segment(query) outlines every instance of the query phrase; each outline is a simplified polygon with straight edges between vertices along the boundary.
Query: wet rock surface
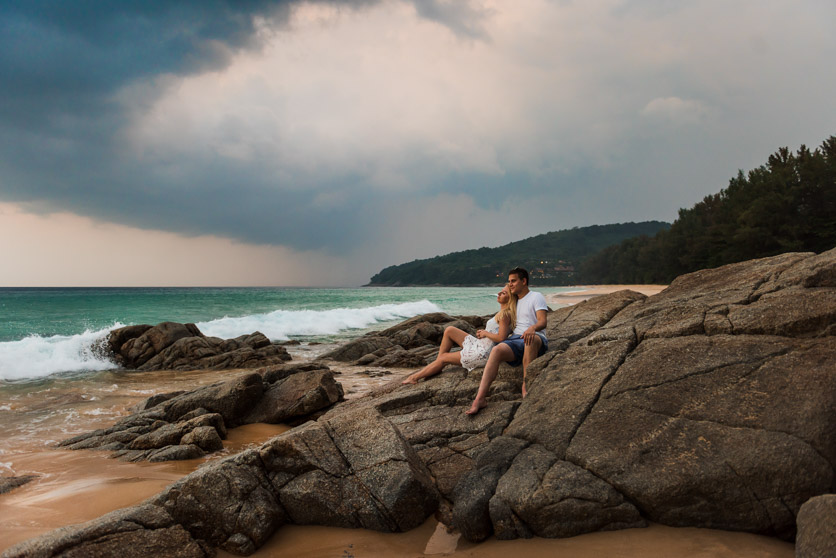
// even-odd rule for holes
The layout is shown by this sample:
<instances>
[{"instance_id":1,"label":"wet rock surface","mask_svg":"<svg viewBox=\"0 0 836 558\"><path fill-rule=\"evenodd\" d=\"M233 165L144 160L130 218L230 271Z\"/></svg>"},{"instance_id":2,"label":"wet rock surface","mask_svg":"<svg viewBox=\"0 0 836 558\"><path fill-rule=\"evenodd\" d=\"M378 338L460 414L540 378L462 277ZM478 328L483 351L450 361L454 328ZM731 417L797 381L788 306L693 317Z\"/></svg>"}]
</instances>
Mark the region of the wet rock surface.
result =
<instances>
[{"instance_id":1,"label":"wet rock surface","mask_svg":"<svg viewBox=\"0 0 836 558\"><path fill-rule=\"evenodd\" d=\"M282 345L272 342L260 332L240 336L234 339L223 339L205 336L194 324L183 324L172 322L164 322L155 326L145 325L128 326L111 331L105 345L117 363L126 368L137 370L194 370L205 369L218 370L238 368L256 368L291 360L289 353Z\"/></svg>"},{"instance_id":2,"label":"wet rock surface","mask_svg":"<svg viewBox=\"0 0 836 558\"><path fill-rule=\"evenodd\" d=\"M30 474L23 474L25 475L9 476L4 476L0 477L0 495L11 491L20 486L22 486L35 479L38 478L38 475Z\"/></svg>"},{"instance_id":3,"label":"wet rock surface","mask_svg":"<svg viewBox=\"0 0 836 558\"><path fill-rule=\"evenodd\" d=\"M46 536L27 541L6 551L3 556L17 556L35 558L58 556L76 558L95 556L118 556L124 558L144 558L150 556L163 556L181 558L207 558L215 556L215 549L205 542L195 538L158 505L141 504L134 507L118 510L81 525L57 529Z\"/></svg>"},{"instance_id":4,"label":"wet rock surface","mask_svg":"<svg viewBox=\"0 0 836 558\"><path fill-rule=\"evenodd\" d=\"M285 423L304 420L341 400L343 393L331 370L316 364L298 363L266 367L230 380L199 388L189 392L177 392L152 396L137 406L137 412L121 420L111 427L79 435L61 442L58 446L70 449L96 449L112 451L114 456L129 461L162 461L197 458L223 448L222 440L227 438L227 428L259 422L268 423Z\"/></svg>"},{"instance_id":5,"label":"wet rock surface","mask_svg":"<svg viewBox=\"0 0 836 558\"><path fill-rule=\"evenodd\" d=\"M571 536L592 531L636 527L652 521L668 525L743 530L792 540L797 534L800 553L832 520L815 497L834 492L836 481L836 265L836 249L823 254L786 254L681 276L660 294L648 298L626 290L554 311L549 316L550 351L531 364L528 398L520 399L521 370L503 366L491 388L487 407L471 418L463 413L476 394L481 372L454 367L418 385L402 386L395 380L367 396L335 405L319 418L238 455L202 467L145 504L164 528L137 527L130 535L138 546L156 544L157 531L174 529L197 549L216 547L240 554L251 553L284 523L319 524L396 531L412 528L433 512L467 539ZM432 314L362 338L331 353L328 358L349 362L429 349L453 318ZM31 549L75 549L66 541L91 541L85 533L120 537L124 523L110 520L60 530L10 549L9 556L28 556ZM189 432L195 447L212 421L193 403L179 407L180 393L143 411L201 423ZM225 392L244 395L270 383L244 381ZM238 399L230 396L222 407L201 407L224 418ZM155 436L176 438L176 426ZM139 513L141 506L117 513Z\"/></svg>"}]
</instances>

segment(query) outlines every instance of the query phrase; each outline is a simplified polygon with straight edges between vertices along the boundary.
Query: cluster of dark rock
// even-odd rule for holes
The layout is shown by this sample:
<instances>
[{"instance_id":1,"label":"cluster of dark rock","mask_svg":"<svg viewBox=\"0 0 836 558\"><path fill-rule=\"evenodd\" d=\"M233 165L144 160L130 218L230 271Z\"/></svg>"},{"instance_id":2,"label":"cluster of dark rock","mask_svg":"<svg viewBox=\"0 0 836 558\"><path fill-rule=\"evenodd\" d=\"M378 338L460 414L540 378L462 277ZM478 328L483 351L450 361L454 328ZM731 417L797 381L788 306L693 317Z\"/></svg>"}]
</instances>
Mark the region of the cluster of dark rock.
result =
<instances>
[{"instance_id":1,"label":"cluster of dark rock","mask_svg":"<svg viewBox=\"0 0 836 558\"><path fill-rule=\"evenodd\" d=\"M318 412L343 399L342 386L335 381L333 373L326 367L316 364L303 364L274 365L225 381L186 392L174 392L152 396L139 405L137 412L124 418L111 427L83 434L60 442L58 446L73 450L92 449L111 451L115 457L130 461L162 461L197 458L221 449L229 428L251 423L292 424L310 419Z\"/></svg>"},{"instance_id":2,"label":"cluster of dark rock","mask_svg":"<svg viewBox=\"0 0 836 558\"><path fill-rule=\"evenodd\" d=\"M0 477L0 494L3 494L12 490L20 486L24 485L38 477L37 475L31 474L23 474L25 475L9 476L4 476Z\"/></svg>"},{"instance_id":3,"label":"cluster of dark rock","mask_svg":"<svg viewBox=\"0 0 836 558\"><path fill-rule=\"evenodd\" d=\"M345 344L323 355L324 359L350 363L361 366L388 367L422 367L435 358L445 329L450 325L474 335L476 330L485 327L486 319L478 316L462 316L452 317L444 313L429 313L411 318L385 330L369 333Z\"/></svg>"},{"instance_id":4,"label":"cluster of dark rock","mask_svg":"<svg viewBox=\"0 0 836 558\"><path fill-rule=\"evenodd\" d=\"M560 537L657 523L745 531L794 539L800 556L833 555L833 496L836 477L836 249L823 254L790 254L682 275L663 292L650 298L627 290L554 311L549 316L550 351L530 365L529 397L520 399L521 370L503 366L491 389L488 406L473 418L463 413L476 394L481 372L454 368L412 387L394 381L365 397L333 405L324 415L242 453L207 464L140 505L30 540L8 551L8 556L50 556L60 552L135 555L207 556L216 548L249 555L285 522L402 531L416 526L432 513L471 541L537 536ZM371 365L397 345L405 354L419 347L396 341L422 329L438 339L449 317L434 316L424 325L416 318L344 350L342 360L355 362L372 354Z\"/></svg>"},{"instance_id":5,"label":"cluster of dark rock","mask_svg":"<svg viewBox=\"0 0 836 558\"><path fill-rule=\"evenodd\" d=\"M112 330L106 341L106 351L120 366L134 370L221 370L237 368L256 368L289 361L291 357L283 346L272 342L259 331L232 339L223 339L205 336L194 324L184 324L173 322L164 322L155 326L147 325L134 325Z\"/></svg>"}]
</instances>

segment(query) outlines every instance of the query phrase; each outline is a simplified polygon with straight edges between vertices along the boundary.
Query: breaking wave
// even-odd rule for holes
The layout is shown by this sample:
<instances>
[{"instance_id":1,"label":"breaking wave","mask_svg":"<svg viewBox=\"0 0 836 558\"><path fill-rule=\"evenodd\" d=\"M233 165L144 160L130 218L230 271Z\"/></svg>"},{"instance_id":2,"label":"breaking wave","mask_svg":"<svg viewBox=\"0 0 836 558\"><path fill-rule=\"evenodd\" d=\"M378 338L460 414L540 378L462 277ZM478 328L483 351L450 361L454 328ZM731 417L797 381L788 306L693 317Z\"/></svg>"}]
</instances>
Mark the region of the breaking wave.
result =
<instances>
[{"instance_id":1,"label":"breaking wave","mask_svg":"<svg viewBox=\"0 0 836 558\"><path fill-rule=\"evenodd\" d=\"M258 330L274 341L288 340L292 337L314 337L333 336L345 331L368 328L378 323L404 319L425 313L441 311L438 306L427 300L381 305L362 308L341 308L317 311L307 310L277 310L273 312L236 317L226 317L196 324L205 335L231 339ZM60 373L106 370L116 368L116 364L100 349L110 330L121 327L125 324L116 323L111 326L100 330L65 336L59 335L48 337L32 335L16 341L0 342L0 380L9 381L40 378Z\"/></svg>"}]
</instances>

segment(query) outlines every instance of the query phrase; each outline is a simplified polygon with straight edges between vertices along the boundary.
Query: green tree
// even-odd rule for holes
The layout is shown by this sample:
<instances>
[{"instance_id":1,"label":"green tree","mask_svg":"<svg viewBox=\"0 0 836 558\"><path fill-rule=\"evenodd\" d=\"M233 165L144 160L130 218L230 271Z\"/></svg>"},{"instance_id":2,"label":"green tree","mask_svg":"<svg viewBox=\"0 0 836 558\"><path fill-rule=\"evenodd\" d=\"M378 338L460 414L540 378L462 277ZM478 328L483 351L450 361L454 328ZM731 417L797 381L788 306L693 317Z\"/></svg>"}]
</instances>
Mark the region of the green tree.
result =
<instances>
[{"instance_id":1,"label":"green tree","mask_svg":"<svg viewBox=\"0 0 836 558\"><path fill-rule=\"evenodd\" d=\"M766 164L745 174L741 171L730 180L727 188L707 197L689 209L680 209L678 217L669 230L660 231L652 238L626 240L616 246L611 246L587 259L580 270L583 282L668 282L680 274L749 259L770 256L790 251L807 251L820 252L836 247L836 136L832 136L813 152L803 144L795 154L784 146L769 157Z\"/></svg>"}]
</instances>

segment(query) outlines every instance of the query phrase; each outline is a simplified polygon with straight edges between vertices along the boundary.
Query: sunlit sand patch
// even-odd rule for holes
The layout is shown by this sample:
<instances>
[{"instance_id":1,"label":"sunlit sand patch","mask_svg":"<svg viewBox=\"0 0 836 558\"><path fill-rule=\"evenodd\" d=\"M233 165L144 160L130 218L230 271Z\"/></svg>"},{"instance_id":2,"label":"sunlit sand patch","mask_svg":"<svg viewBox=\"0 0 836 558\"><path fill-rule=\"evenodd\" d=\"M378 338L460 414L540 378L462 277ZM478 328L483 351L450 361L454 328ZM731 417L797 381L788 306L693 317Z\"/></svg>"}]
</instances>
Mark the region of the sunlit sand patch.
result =
<instances>
[{"instance_id":1,"label":"sunlit sand patch","mask_svg":"<svg viewBox=\"0 0 836 558\"><path fill-rule=\"evenodd\" d=\"M196 468L203 460L152 464L129 463L109 458L106 452L56 450L19 453L9 458L16 475L35 473L39 478L0 497L0 550L36 535L58 527L90 520L116 509L136 504L160 492L163 488Z\"/></svg>"},{"instance_id":2,"label":"sunlit sand patch","mask_svg":"<svg viewBox=\"0 0 836 558\"><path fill-rule=\"evenodd\" d=\"M232 454L240 452L250 448L258 447L268 440L291 429L290 426L283 424L275 424L256 423L239 426L235 428L229 429L227 439L223 441L224 449L220 453Z\"/></svg>"},{"instance_id":3,"label":"sunlit sand patch","mask_svg":"<svg viewBox=\"0 0 836 558\"><path fill-rule=\"evenodd\" d=\"M613 293L624 289L635 291L650 296L657 294L664 290L668 286L664 285L594 285L590 286L578 286L576 290L560 293L544 295L549 304L559 306L564 306L573 305L597 296Z\"/></svg>"},{"instance_id":4,"label":"sunlit sand patch","mask_svg":"<svg viewBox=\"0 0 836 558\"><path fill-rule=\"evenodd\" d=\"M674 528L652 523L648 528L593 533L564 539L533 538L504 541L490 538L480 543L472 543L462 540L433 518L429 518L424 524L406 533L380 533L372 531L315 526L285 525L261 548L252 557L257 558L279 558L285 556L304 558L413 558L423 556L465 558L506 558L520 556L531 558L569 557L574 558L666 558L677 557L700 558L794 558L794 548L792 544L768 537L745 533L693 528ZM231 554L219 550L218 557L233 558Z\"/></svg>"},{"instance_id":5,"label":"sunlit sand patch","mask_svg":"<svg viewBox=\"0 0 836 558\"><path fill-rule=\"evenodd\" d=\"M426 555L448 555L453 553L456 549L461 535L460 533L452 532L443 524L439 522L429 540L428 540L423 552Z\"/></svg>"}]
</instances>

